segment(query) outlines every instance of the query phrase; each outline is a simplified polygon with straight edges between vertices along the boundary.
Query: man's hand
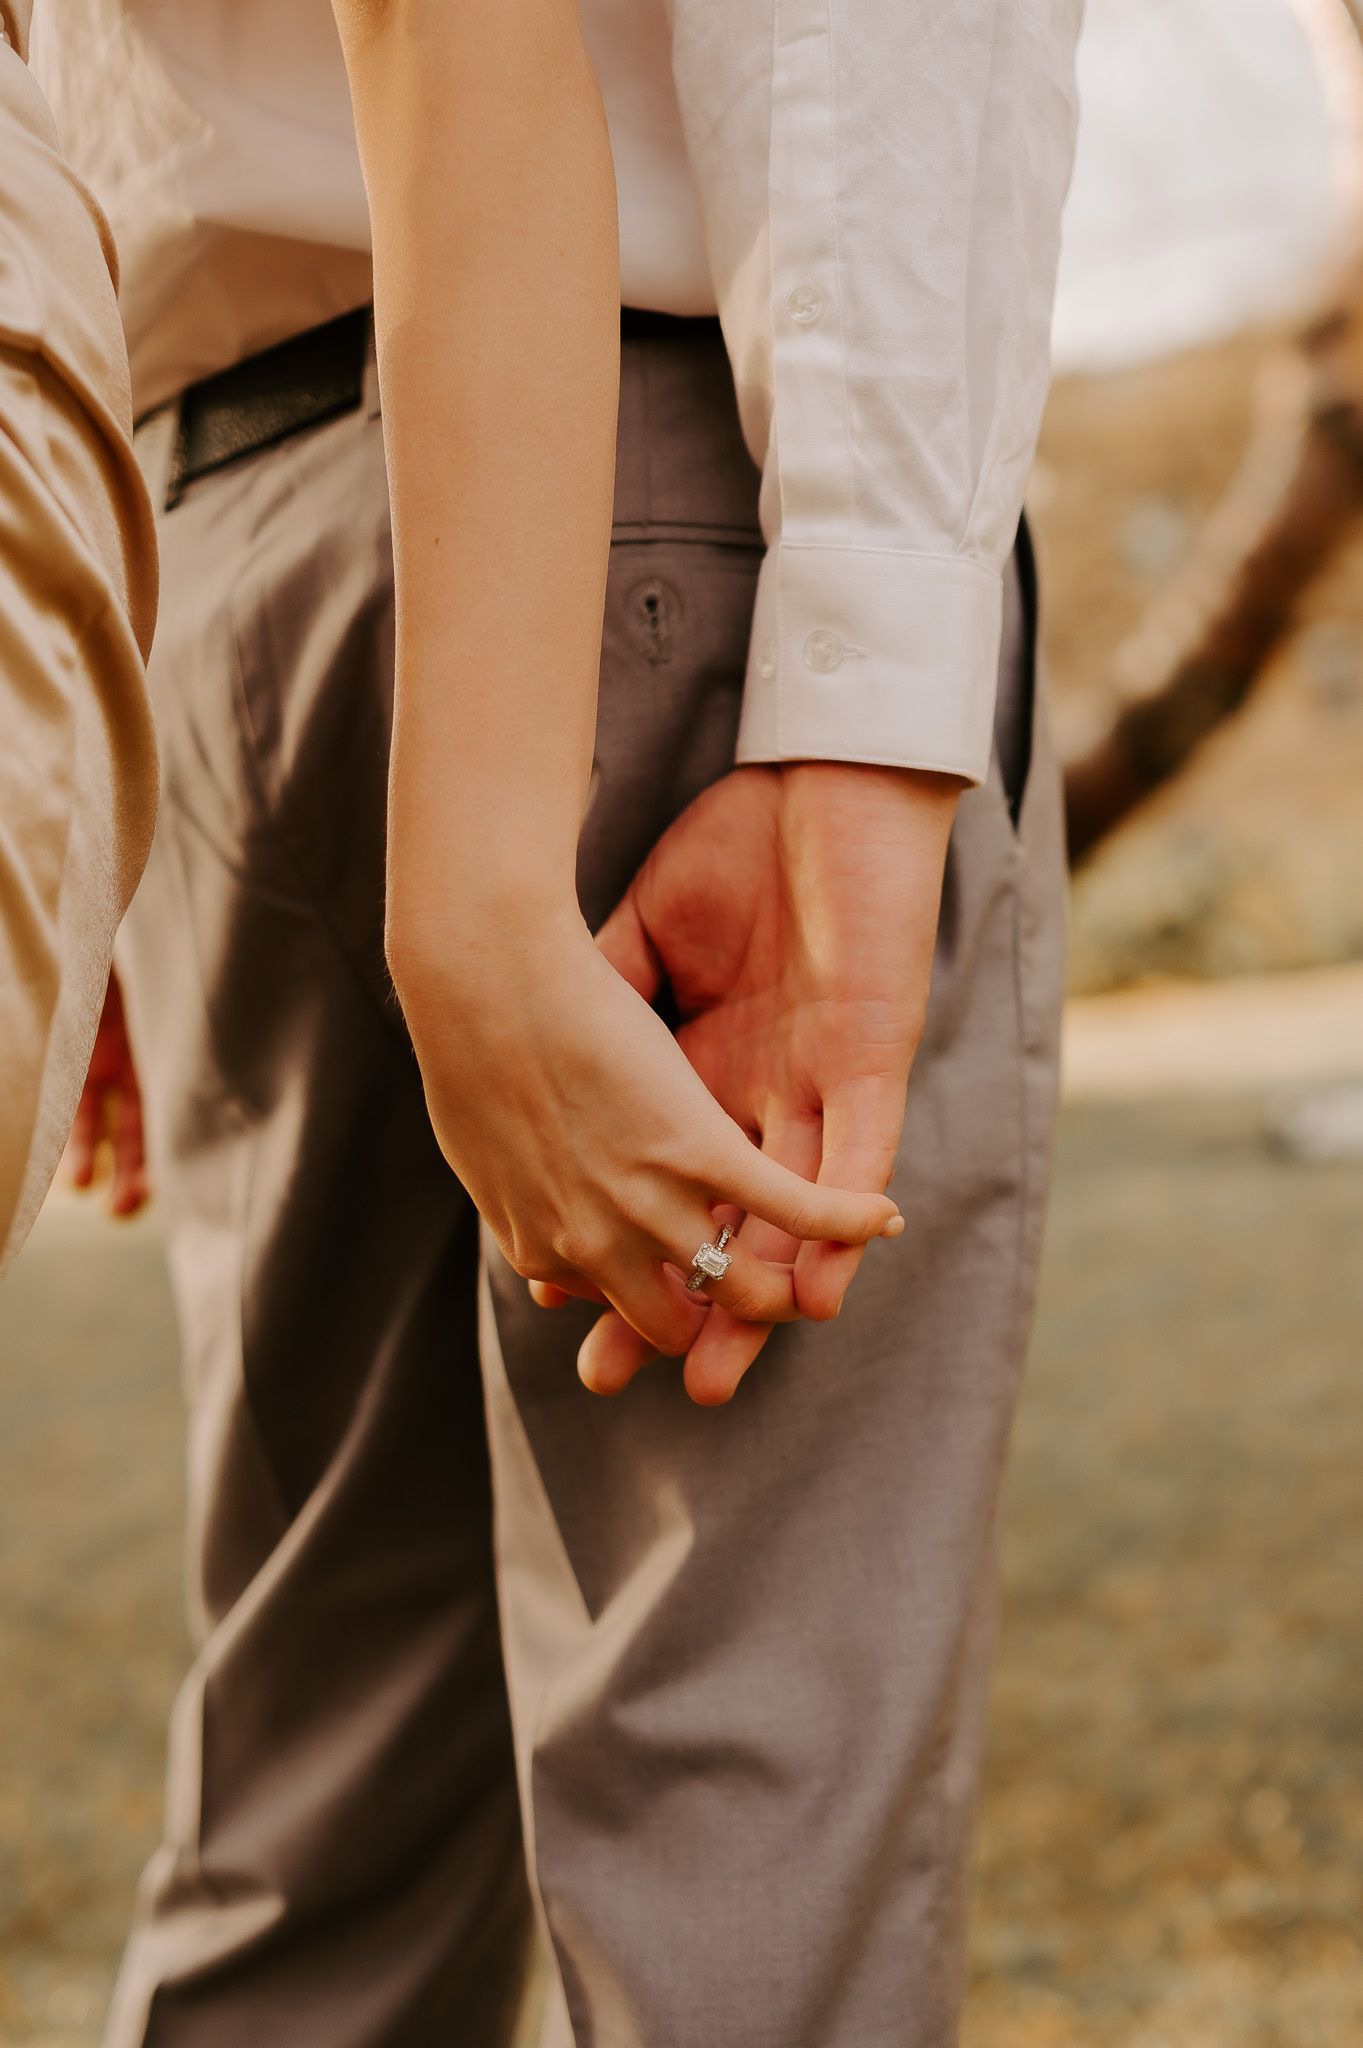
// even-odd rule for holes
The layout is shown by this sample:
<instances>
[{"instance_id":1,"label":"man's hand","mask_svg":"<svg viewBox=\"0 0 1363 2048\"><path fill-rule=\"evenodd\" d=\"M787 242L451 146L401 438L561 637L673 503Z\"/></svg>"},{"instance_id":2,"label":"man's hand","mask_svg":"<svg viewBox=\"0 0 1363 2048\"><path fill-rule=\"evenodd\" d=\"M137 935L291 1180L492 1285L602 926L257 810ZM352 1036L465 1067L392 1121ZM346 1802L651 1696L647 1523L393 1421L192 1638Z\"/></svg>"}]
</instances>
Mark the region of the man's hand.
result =
<instances>
[{"instance_id":1,"label":"man's hand","mask_svg":"<svg viewBox=\"0 0 1363 2048\"><path fill-rule=\"evenodd\" d=\"M89 1188L94 1181L98 1148L106 1135L111 1142L113 1169L107 1201L108 1214L118 1218L134 1215L148 1200L141 1095L126 1027L121 991L116 976L111 973L90 1064L67 1149L71 1181L76 1188Z\"/></svg>"},{"instance_id":2,"label":"man's hand","mask_svg":"<svg viewBox=\"0 0 1363 2048\"><path fill-rule=\"evenodd\" d=\"M825 1186L880 1192L891 1176L902 1123L907 1081L926 1011L947 841L961 785L951 777L857 764L810 762L779 768L739 768L696 800L660 841L597 940L616 970L652 1000L666 978L683 1018L679 1041L714 1097L772 1158ZM800 1245L770 1224L750 1216L736 1240L762 1260L793 1265L796 1306L809 1318L833 1317L857 1269L862 1249L824 1242ZM692 1398L713 1404L729 1399L769 1332L715 1305L689 1349L684 1376ZM646 1340L616 1313L601 1317L584 1345L583 1373L598 1390L620 1390L653 1354ZM553 1289L535 1289L545 1306L559 1299Z\"/></svg>"}]
</instances>

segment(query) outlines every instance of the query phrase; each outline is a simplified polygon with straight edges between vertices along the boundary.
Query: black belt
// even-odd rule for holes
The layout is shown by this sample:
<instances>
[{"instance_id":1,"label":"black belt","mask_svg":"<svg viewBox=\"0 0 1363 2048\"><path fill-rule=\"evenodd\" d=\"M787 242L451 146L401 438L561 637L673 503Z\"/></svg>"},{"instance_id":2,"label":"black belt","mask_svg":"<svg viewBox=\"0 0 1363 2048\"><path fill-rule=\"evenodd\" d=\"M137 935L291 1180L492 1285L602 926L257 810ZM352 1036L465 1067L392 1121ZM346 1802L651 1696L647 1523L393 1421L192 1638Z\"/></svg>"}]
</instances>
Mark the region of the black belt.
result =
<instances>
[{"instance_id":1,"label":"black belt","mask_svg":"<svg viewBox=\"0 0 1363 2048\"><path fill-rule=\"evenodd\" d=\"M370 308L362 307L295 336L188 387L179 400L178 428L165 502L171 507L190 483L215 469L358 407L363 397L371 318ZM626 306L621 309L622 339L721 340L716 315L678 316Z\"/></svg>"}]
</instances>

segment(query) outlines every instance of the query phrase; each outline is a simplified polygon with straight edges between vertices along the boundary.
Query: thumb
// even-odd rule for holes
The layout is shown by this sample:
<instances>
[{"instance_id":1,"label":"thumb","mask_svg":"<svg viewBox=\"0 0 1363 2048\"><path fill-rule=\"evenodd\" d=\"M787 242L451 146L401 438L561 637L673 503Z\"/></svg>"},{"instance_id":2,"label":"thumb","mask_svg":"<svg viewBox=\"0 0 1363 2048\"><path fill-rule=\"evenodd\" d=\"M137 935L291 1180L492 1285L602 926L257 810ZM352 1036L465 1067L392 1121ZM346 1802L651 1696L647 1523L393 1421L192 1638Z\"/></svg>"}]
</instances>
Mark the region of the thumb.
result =
<instances>
[{"instance_id":1,"label":"thumb","mask_svg":"<svg viewBox=\"0 0 1363 2048\"><path fill-rule=\"evenodd\" d=\"M596 935L596 945L612 967L650 1004L661 989L663 978L661 961L648 935L639 912L636 888L632 887Z\"/></svg>"}]
</instances>

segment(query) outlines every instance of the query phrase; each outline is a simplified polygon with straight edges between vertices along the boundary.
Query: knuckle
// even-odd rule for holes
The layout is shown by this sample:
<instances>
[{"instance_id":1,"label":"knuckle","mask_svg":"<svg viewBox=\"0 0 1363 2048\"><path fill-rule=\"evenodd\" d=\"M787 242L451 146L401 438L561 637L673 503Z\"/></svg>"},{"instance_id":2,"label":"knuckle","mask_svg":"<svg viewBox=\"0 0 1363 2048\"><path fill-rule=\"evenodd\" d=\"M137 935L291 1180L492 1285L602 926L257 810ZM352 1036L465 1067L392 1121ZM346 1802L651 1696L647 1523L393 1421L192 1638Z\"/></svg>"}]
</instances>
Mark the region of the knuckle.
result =
<instances>
[{"instance_id":1,"label":"knuckle","mask_svg":"<svg viewBox=\"0 0 1363 2048\"><path fill-rule=\"evenodd\" d=\"M644 1333L660 1355L667 1357L681 1357L688 1351L694 1336L694 1324L668 1317L659 1319Z\"/></svg>"},{"instance_id":2,"label":"knuckle","mask_svg":"<svg viewBox=\"0 0 1363 2048\"><path fill-rule=\"evenodd\" d=\"M694 1306L667 1298L659 1298L648 1303L640 1331L662 1356L680 1357L688 1352L704 1320L704 1300Z\"/></svg>"},{"instance_id":3,"label":"knuckle","mask_svg":"<svg viewBox=\"0 0 1363 2048\"><path fill-rule=\"evenodd\" d=\"M526 1282L547 1283L554 1281L556 1274L553 1262L536 1256L531 1251L518 1249L514 1254L508 1256L508 1263L516 1274Z\"/></svg>"},{"instance_id":4,"label":"knuckle","mask_svg":"<svg viewBox=\"0 0 1363 2048\"><path fill-rule=\"evenodd\" d=\"M609 1252L609 1244L603 1233L580 1227L565 1227L555 1232L551 1241L552 1254L561 1266L585 1274L599 1273L606 1262Z\"/></svg>"},{"instance_id":5,"label":"knuckle","mask_svg":"<svg viewBox=\"0 0 1363 2048\"><path fill-rule=\"evenodd\" d=\"M749 1278L725 1286L723 1293L724 1307L742 1321L757 1322L771 1320L773 1305L760 1285Z\"/></svg>"},{"instance_id":6,"label":"knuckle","mask_svg":"<svg viewBox=\"0 0 1363 2048\"><path fill-rule=\"evenodd\" d=\"M493 1233L502 1256L513 1273L526 1282L555 1283L562 1278L562 1269L547 1246L535 1234L522 1232L508 1226L494 1228Z\"/></svg>"}]
</instances>

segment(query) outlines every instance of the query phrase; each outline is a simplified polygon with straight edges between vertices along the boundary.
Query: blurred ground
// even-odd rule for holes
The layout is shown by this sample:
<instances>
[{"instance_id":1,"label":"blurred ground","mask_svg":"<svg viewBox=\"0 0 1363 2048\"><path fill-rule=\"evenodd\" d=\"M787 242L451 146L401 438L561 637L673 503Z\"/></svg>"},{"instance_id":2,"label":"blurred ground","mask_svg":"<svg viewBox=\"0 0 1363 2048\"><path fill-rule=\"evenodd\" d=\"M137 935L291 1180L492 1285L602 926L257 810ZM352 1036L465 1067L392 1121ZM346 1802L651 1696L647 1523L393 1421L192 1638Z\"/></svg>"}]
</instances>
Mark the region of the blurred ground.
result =
<instances>
[{"instance_id":1,"label":"blurred ground","mask_svg":"<svg viewBox=\"0 0 1363 2048\"><path fill-rule=\"evenodd\" d=\"M1283 1148L1305 1105L1357 1105L1363 1066L1363 974L1130 997L1080 1007L1038 1328L1016 1441L1006 1525L1004 1614L983 1822L972 1997L963 2048L1355 2048L1363 2038L1363 1528L1359 1475L1363 1465L1363 1158L1308 1166Z\"/></svg>"},{"instance_id":2,"label":"blurred ground","mask_svg":"<svg viewBox=\"0 0 1363 2048\"><path fill-rule=\"evenodd\" d=\"M967 2048L1357 2048L1363 2032L1363 1665L1357 1591L1362 1580L1363 1164L1304 1165L1272 1140L1286 1099L1363 1070L1363 977L1258 991L1139 995L1079 1008L1041 1315L1019 1429L1007 1518L1006 1595L983 1833ZM94 2041L137 1870L156 1832L164 1712L183 1653L178 1607L179 1422L171 1321L151 1222L116 1231L66 1197L56 1201L0 1298L0 1436L6 1451L0 1514L0 2024L1 2048L85 2048ZM1234 1042L1239 1066L1217 1093L1204 1090L1216 1045ZM1297 1049L1287 1071L1276 1049L1286 1035Z\"/></svg>"}]
</instances>

